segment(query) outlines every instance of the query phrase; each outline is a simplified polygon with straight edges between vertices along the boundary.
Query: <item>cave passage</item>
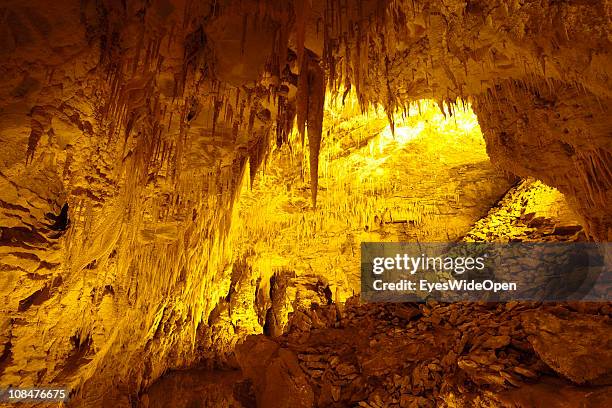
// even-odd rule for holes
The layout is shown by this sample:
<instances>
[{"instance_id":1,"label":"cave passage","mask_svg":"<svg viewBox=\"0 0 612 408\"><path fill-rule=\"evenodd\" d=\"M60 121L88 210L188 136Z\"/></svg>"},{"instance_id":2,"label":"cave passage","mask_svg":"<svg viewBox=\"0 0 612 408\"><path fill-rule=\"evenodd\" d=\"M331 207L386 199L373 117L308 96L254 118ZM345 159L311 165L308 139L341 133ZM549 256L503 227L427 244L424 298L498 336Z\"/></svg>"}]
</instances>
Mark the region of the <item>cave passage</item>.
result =
<instances>
[{"instance_id":1,"label":"cave passage","mask_svg":"<svg viewBox=\"0 0 612 408\"><path fill-rule=\"evenodd\" d=\"M243 408L346 407L607 407L612 405L611 282L600 280L598 301L437 302L429 296L417 302L367 303L361 292L362 243L529 244L590 245L608 256L596 266L609 269L609 242L612 238L612 12L608 0L30 0L0 1L0 402L11 406ZM538 282L565 271L555 259L542 271L531 258L518 263Z\"/></svg>"},{"instance_id":2,"label":"cave passage","mask_svg":"<svg viewBox=\"0 0 612 408\"><path fill-rule=\"evenodd\" d=\"M476 117L469 105L461 102L446 107L446 116L435 102L427 100L417 102L395 118L395 135L391 131L386 115L381 109L371 109L362 115L353 96L343 103L328 104L323 125L326 135L319 156L319 190L317 208L312 211L308 178L308 146L302 149L296 133L289 145L272 151L264 169L254 177L252 185L246 182L239 197L237 213L232 221L235 236L234 253L238 258L247 258L252 276L261 276L262 282L268 282L276 270L298 275L296 279L324 280L331 286L335 301L343 301L360 291L360 242L409 241L433 242L457 240L465 235L476 221L485 215L510 187L513 181L490 163ZM304 307L312 296L296 294Z\"/></svg>"},{"instance_id":3,"label":"cave passage","mask_svg":"<svg viewBox=\"0 0 612 408\"><path fill-rule=\"evenodd\" d=\"M432 100L417 101L394 119L394 134L384 111L373 108L362 114L353 95L341 103L327 102L322 130L327 134L321 147L318 204L314 210L310 200L308 146L301 146L297 128L289 135L288 145L271 150L264 167L255 176L245 173L230 232L235 258L229 292L209 324L218 328L231 325L226 341L237 342L236 356L212 371L209 367L169 373L149 388L144 397L150 407L161 407L169 404L213 406L275 406L279 397L286 406L349 406L363 400L359 406L434 406L431 399L451 384L469 395L471 387L507 389L498 397L506 403L525 404L556 399L553 389L561 388L575 401L584 400L587 392L555 376L538 357L522 347L533 329L520 326L534 324L531 319L557 319L548 309L532 304L437 304L360 304L360 242L448 242L462 240L470 242L575 241L586 240L582 225L559 191L534 180L517 180L491 165L478 121L469 104L462 101L441 108ZM468 376L458 379L450 368L456 363ZM465 357L458 357L466 347L471 350ZM535 385L522 384L541 377ZM576 318L589 320L574 310ZM473 398L469 404L485 403Z\"/></svg>"}]
</instances>

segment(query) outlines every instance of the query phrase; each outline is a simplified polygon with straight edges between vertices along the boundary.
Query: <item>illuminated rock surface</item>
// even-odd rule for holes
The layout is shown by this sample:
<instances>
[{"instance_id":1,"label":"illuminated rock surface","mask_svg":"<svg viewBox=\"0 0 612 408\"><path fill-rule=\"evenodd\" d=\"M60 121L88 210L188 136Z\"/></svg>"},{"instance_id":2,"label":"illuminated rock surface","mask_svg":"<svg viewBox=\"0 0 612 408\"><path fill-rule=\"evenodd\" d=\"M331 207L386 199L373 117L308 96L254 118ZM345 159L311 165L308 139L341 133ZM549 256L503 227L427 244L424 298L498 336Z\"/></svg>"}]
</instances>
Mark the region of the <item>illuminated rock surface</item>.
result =
<instances>
[{"instance_id":1,"label":"illuminated rock surface","mask_svg":"<svg viewBox=\"0 0 612 408\"><path fill-rule=\"evenodd\" d=\"M356 285L354 250L362 240L469 239L592 239L605 242L612 236L611 111L610 5L608 1L313 0L121 1L7 1L0 3L0 342L0 385L22 386L61 384L72 389L72 406L128 406L167 370L190 367L238 367L233 349L248 334L282 334L293 309L348 299ZM487 146L468 128L431 118L399 119L415 100L434 100L453 109L458 97L472 104ZM570 207L544 187L519 186L519 194L534 195L535 205L494 206L516 177L537 179L563 193ZM370 120L335 117L326 85L341 99L349 86ZM499 379L499 371L467 366L481 399L486 385ZM552 368L576 383L586 380L569 358ZM299 377L292 357L274 357L274 371ZM300 388L305 401L319 401L320 394ZM551 390L547 384L533 384L529 393ZM342 390L330 387L331 400L344 398ZM557 361L534 345L544 362ZM434 374L431 394L442 383ZM572 396L575 384L559 387Z\"/></svg>"},{"instance_id":2,"label":"illuminated rock surface","mask_svg":"<svg viewBox=\"0 0 612 408\"><path fill-rule=\"evenodd\" d=\"M528 302L490 303L360 304L358 298L349 298L346 303L327 305L323 294L314 301L319 303L305 307L291 295L284 294L282 300L296 304L282 336L270 339L264 335L250 336L237 348L237 362L230 363L236 377L233 388L223 388L222 395L240 396L237 403L249 406L249 402L274 400L276 404L256 406L301 406L304 396L314 394L315 406L412 407L456 406L481 407L499 406L606 407L612 397L610 378L612 371L610 341L612 334L609 319L610 305L606 303L541 304ZM469 231L467 241L484 236L489 241L559 241L585 239L559 192L538 182L524 181L515 187ZM284 384L291 378L298 378L303 385L305 375L311 389L305 391L283 385L282 392L269 384ZM275 369L279 362L297 357L302 373ZM203 397L188 386L179 388L186 401L201 401ZM175 381L175 376L190 376L186 373L174 373L160 380L154 389ZM161 398L153 406L168 404L172 400ZM529 227L527 220L541 219ZM305 293L314 288L300 287ZM299 278L293 284L299 288Z\"/></svg>"},{"instance_id":3,"label":"illuminated rock surface","mask_svg":"<svg viewBox=\"0 0 612 408\"><path fill-rule=\"evenodd\" d=\"M236 257L244 260L251 279L260 283L247 291L260 293L259 307L272 307L271 322L274 334L280 334L294 305L306 307L312 302L326 302L324 295L316 296L312 288L318 287L320 293L329 285L332 300L342 302L360 290L360 242L444 241L460 239L499 199L510 186L508 179L490 164L476 119L471 110L457 107L456 116L446 118L434 104L427 101L410 108L410 118L396 121L395 137L391 133L383 112L371 112L366 116L350 113L351 107L338 110L329 107L324 130L331 132L321 149L318 203L316 211L308 211L310 192L301 175L302 152L273 151L264 171L255 177L252 188L245 187L240 195L238 215L233 223L235 241L233 246ZM282 275L276 282L271 282L274 272Z\"/></svg>"}]
</instances>

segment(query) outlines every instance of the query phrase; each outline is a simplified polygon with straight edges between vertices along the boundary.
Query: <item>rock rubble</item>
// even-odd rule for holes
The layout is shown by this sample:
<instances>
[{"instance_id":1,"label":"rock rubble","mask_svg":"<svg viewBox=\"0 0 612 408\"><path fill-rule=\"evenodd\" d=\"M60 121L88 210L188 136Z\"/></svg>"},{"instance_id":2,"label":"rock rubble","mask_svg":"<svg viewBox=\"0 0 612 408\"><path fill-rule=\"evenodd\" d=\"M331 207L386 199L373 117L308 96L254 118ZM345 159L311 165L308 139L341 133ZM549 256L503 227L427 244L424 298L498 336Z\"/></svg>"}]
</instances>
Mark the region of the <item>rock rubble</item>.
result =
<instances>
[{"instance_id":1,"label":"rock rubble","mask_svg":"<svg viewBox=\"0 0 612 408\"><path fill-rule=\"evenodd\" d=\"M612 337L608 305L592 304L587 307L575 307L571 305L526 303L494 303L359 304L359 298L352 298L344 306L336 305L315 306L309 310L298 311L292 315L288 332L277 338L251 336L237 349L238 362L246 376L252 380L258 402L274 397L279 405L272 406L372 407L500 406L518 395L523 388L543 399L552 399L554 389L537 386L552 381L562 385L565 392L575 397L590 392L610 396L611 350L608 343ZM285 388L289 379L293 379L288 392L279 393L279 388Z\"/></svg>"}]
</instances>

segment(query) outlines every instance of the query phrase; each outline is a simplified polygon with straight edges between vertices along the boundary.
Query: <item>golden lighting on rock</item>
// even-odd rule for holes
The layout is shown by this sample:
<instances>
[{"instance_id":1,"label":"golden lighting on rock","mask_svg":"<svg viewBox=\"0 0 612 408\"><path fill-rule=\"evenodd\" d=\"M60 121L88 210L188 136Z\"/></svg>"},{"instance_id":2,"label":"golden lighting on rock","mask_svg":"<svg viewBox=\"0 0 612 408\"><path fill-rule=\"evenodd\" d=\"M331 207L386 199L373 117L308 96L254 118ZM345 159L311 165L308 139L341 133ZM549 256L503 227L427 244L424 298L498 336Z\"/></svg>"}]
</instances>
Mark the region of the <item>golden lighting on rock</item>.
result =
<instances>
[{"instance_id":1,"label":"golden lighting on rock","mask_svg":"<svg viewBox=\"0 0 612 408\"><path fill-rule=\"evenodd\" d=\"M459 100L452 107L444 104L442 110L434 100L421 100L412 104L405 112L395 115L394 119L395 127L392 133L391 125L387 125L377 138L378 149L381 154L387 145L392 144L398 147L411 141L420 136L425 131L434 132L445 135L440 139L440 143L447 141L449 137L466 139L471 133L478 141L482 138L476 116L472 110L470 104L465 104Z\"/></svg>"},{"instance_id":2,"label":"golden lighting on rock","mask_svg":"<svg viewBox=\"0 0 612 408\"><path fill-rule=\"evenodd\" d=\"M441 241L456 239L464 235L478 218L483 216L508 187L508 181L490 164L477 120L469 104L460 101L441 110L436 102L428 100L417 101L394 117L395 130L392 134L386 113L380 108L371 107L362 113L354 97L347 98L344 105L328 95L319 163L319 193L317 209L313 209L310 200L308 145L303 147L296 131L291 134L290 143L272 151L266 164L256 176L251 187L246 181L250 176L246 174L235 217L232 221L233 253L252 269L252 275L264 286L275 273L294 276L293 280L312 285L329 285L336 300L343 301L359 291L359 263L360 243L370 241L411 241L420 240ZM286 305L287 314L297 304L310 305L312 294L301 293L297 283L294 305Z\"/></svg>"}]
</instances>

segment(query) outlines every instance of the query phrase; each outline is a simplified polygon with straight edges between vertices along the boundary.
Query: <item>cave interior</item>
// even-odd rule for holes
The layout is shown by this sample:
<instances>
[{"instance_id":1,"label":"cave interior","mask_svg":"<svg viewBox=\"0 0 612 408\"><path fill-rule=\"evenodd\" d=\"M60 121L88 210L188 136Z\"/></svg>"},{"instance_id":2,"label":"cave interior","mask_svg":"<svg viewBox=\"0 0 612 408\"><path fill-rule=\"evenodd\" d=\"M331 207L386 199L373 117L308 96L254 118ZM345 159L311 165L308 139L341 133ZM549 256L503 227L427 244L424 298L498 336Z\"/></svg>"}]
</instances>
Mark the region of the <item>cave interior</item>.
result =
<instances>
[{"instance_id":1,"label":"cave interior","mask_svg":"<svg viewBox=\"0 0 612 408\"><path fill-rule=\"evenodd\" d=\"M0 335L0 388L64 387L70 392L65 407L404 407L608 407L612 405L612 331L610 302L421 302L365 303L360 300L360 246L362 242L609 242L612 237L612 3L606 0L31 0L1 0L0 5Z\"/></svg>"}]
</instances>

